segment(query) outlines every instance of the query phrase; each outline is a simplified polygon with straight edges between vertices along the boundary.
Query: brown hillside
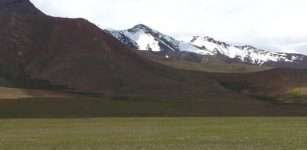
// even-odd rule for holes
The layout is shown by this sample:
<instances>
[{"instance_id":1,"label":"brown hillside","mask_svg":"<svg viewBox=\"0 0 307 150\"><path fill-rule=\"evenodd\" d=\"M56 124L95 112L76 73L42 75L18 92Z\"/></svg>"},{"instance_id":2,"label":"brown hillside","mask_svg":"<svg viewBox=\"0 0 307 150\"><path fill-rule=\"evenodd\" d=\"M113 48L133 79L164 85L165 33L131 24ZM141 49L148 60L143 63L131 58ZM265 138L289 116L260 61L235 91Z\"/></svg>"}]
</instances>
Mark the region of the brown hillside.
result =
<instances>
[{"instance_id":1,"label":"brown hillside","mask_svg":"<svg viewBox=\"0 0 307 150\"><path fill-rule=\"evenodd\" d=\"M242 95L228 90L219 85L216 81L207 77L203 74L182 71L166 67L156 64L144 59L133 51L126 47L113 37L87 21L83 19L70 19L56 18L44 16L29 16L13 14L3 14L0 18L0 22L3 26L0 30L1 46L0 66L3 74L8 74L8 76L17 76L28 75L34 78L44 79L50 81L55 84L64 85L74 89L90 92L96 92L113 95L139 95L147 97L158 97L162 99L186 99L213 100L214 94L219 93L216 99L225 101L232 100L239 101L254 100L245 95L243 100L234 99L238 96L241 97ZM234 98L225 99L230 93Z\"/></svg>"}]
</instances>

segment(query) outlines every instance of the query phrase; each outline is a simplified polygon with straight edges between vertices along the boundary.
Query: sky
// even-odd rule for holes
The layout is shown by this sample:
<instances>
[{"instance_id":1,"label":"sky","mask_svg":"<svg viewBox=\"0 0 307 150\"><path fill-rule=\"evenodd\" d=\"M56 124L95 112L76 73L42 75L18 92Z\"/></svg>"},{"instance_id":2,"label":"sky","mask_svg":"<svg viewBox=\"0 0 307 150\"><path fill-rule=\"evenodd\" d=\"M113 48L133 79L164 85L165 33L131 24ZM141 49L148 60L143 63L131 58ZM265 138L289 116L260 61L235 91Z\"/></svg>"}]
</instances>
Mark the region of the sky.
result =
<instances>
[{"instance_id":1,"label":"sky","mask_svg":"<svg viewBox=\"0 0 307 150\"><path fill-rule=\"evenodd\" d=\"M267 50L276 51L307 54L307 0L31 0L31 2L41 10L51 16L75 18L84 18L94 23L102 28L109 28L121 30L130 28L137 24L144 24L163 33L177 38L186 40L195 35L209 36L221 41L225 41L237 45L250 45Z\"/></svg>"}]
</instances>

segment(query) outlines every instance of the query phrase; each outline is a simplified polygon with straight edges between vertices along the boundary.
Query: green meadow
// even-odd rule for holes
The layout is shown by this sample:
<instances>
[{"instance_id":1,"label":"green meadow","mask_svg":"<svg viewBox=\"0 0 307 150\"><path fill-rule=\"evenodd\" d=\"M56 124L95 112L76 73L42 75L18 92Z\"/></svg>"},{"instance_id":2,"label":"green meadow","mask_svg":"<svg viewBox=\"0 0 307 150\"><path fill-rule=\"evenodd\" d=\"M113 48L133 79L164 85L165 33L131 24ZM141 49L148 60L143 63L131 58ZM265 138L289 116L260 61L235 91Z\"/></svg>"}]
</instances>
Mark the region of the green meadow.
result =
<instances>
[{"instance_id":1,"label":"green meadow","mask_svg":"<svg viewBox=\"0 0 307 150\"><path fill-rule=\"evenodd\" d=\"M145 149L154 150L158 149L191 150L205 149L222 150L226 149L243 150L249 150L290 149L298 149L302 150L307 149L307 118L303 117L290 117L292 118L277 117L273 118L269 117L209 117L165 118L161 117L141 118L106 118L74 119L0 119L0 150L91 150L114 149L126 150Z\"/></svg>"}]
</instances>

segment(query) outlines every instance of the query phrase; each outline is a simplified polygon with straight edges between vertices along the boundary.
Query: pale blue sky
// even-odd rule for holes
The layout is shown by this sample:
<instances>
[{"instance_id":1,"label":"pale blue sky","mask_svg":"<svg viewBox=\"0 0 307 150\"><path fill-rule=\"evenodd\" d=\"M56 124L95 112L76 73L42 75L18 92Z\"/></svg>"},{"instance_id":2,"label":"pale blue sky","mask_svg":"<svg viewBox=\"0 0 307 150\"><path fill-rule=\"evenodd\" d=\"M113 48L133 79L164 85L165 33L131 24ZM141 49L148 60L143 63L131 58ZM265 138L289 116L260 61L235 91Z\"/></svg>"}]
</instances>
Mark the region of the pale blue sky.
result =
<instances>
[{"instance_id":1,"label":"pale blue sky","mask_svg":"<svg viewBox=\"0 0 307 150\"><path fill-rule=\"evenodd\" d=\"M68 17L81 17L87 19L103 28L107 27L115 29L127 29L139 23L145 24L166 34L179 38L185 38L194 35L203 35L210 36L219 40L225 41L242 45L249 44L260 48L277 51L295 52L307 54L307 1L305 0L31 0L37 7L46 13L53 16Z\"/></svg>"}]
</instances>

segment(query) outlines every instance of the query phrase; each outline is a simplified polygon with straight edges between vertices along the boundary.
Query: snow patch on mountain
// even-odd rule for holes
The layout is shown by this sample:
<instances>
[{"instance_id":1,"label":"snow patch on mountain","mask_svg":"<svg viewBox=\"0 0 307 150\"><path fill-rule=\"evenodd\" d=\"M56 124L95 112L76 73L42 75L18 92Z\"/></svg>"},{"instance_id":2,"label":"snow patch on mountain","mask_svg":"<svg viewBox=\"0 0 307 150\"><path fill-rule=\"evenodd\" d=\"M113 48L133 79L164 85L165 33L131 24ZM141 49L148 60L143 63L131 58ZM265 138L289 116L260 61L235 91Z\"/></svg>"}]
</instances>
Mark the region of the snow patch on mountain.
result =
<instances>
[{"instance_id":1,"label":"snow patch on mountain","mask_svg":"<svg viewBox=\"0 0 307 150\"><path fill-rule=\"evenodd\" d=\"M180 50L180 51L184 51L191 52L203 55L213 55L215 54L211 52L204 49L197 48L197 47L189 43L183 42L184 41L180 41L178 45Z\"/></svg>"},{"instance_id":2,"label":"snow patch on mountain","mask_svg":"<svg viewBox=\"0 0 307 150\"><path fill-rule=\"evenodd\" d=\"M148 33L147 33L143 30L138 30L134 32L130 32L126 30L127 31L123 31L124 34L131 39L137 43L139 47L139 50L146 50L157 51L161 51L160 48L158 40Z\"/></svg>"}]
</instances>

